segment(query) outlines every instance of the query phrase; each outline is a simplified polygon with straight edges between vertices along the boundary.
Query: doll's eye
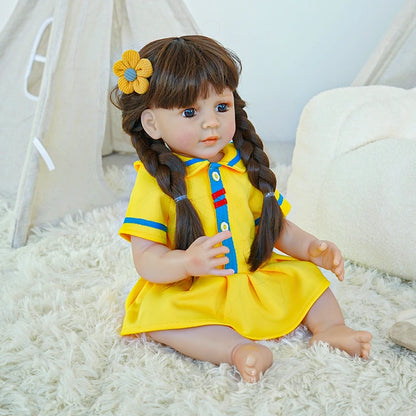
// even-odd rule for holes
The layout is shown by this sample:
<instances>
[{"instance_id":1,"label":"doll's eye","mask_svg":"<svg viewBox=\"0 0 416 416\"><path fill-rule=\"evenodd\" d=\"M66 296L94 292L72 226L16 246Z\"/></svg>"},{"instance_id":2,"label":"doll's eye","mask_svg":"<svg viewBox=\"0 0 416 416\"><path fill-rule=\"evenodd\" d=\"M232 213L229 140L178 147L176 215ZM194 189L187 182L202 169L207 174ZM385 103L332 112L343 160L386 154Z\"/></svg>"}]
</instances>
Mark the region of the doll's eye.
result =
<instances>
[{"instance_id":1,"label":"doll's eye","mask_svg":"<svg viewBox=\"0 0 416 416\"><path fill-rule=\"evenodd\" d=\"M221 103L217 105L217 111L220 112L224 112L228 111L229 107L230 106L226 103Z\"/></svg>"},{"instance_id":2,"label":"doll's eye","mask_svg":"<svg viewBox=\"0 0 416 416\"><path fill-rule=\"evenodd\" d=\"M189 109L185 109L182 113L182 115L186 118L190 118L195 116L196 115L196 111L195 108L187 108Z\"/></svg>"}]
</instances>

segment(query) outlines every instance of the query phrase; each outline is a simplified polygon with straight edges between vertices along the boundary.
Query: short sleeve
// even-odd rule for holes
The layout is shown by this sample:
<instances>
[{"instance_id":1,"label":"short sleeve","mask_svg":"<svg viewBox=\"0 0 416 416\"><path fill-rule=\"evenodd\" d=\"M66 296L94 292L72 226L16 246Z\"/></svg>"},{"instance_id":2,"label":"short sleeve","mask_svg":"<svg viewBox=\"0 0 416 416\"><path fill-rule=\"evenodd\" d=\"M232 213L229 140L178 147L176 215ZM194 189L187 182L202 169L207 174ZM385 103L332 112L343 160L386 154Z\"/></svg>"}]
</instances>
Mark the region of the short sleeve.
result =
<instances>
[{"instance_id":1,"label":"short sleeve","mask_svg":"<svg viewBox=\"0 0 416 416\"><path fill-rule=\"evenodd\" d=\"M139 162L134 165L137 171L137 176L135 184L131 193L130 199L123 224L119 231L119 235L128 241L131 241L131 236L135 236L163 244L167 244L167 234L169 213L168 212L171 198L164 194L158 185L156 179L149 174L141 163Z\"/></svg>"},{"instance_id":2,"label":"short sleeve","mask_svg":"<svg viewBox=\"0 0 416 416\"><path fill-rule=\"evenodd\" d=\"M286 217L290 211L291 207L290 203L288 202L278 190L276 190L275 193L277 201L282 211L284 217Z\"/></svg>"},{"instance_id":3,"label":"short sleeve","mask_svg":"<svg viewBox=\"0 0 416 416\"><path fill-rule=\"evenodd\" d=\"M257 226L260 220L263 204L264 199L264 195L256 187L252 187L251 193L249 199L249 205L255 221L255 225ZM281 209L283 216L286 217L289 212L291 208L289 203L278 190L275 190L275 197L277 202Z\"/></svg>"}]
</instances>

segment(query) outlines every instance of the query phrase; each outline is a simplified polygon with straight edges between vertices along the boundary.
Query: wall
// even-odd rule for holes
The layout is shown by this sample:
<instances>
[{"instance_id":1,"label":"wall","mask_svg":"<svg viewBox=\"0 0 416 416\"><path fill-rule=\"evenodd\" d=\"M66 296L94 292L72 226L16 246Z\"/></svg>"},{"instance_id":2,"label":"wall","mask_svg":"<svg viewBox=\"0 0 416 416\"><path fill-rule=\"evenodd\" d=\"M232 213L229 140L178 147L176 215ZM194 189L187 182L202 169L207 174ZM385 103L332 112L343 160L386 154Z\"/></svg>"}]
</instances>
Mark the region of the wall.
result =
<instances>
[{"instance_id":1,"label":"wall","mask_svg":"<svg viewBox=\"0 0 416 416\"><path fill-rule=\"evenodd\" d=\"M323 90L350 85L386 32L405 0L299 0L295 1L281 0L262 0L252 1L230 0L184 0L203 34L213 37L237 53L243 62L243 74L239 90L240 94L247 102L249 115L264 140L294 141L298 122L302 109L309 99Z\"/></svg>"},{"instance_id":2,"label":"wall","mask_svg":"<svg viewBox=\"0 0 416 416\"><path fill-rule=\"evenodd\" d=\"M243 62L243 73L239 90L248 105L247 111L264 141L294 141L300 113L309 99L323 90L350 85L386 31L405 0L298 0L294 1L282 0L184 0L202 33L215 38L237 53ZM0 31L7 20L18 0L0 0Z\"/></svg>"},{"instance_id":3,"label":"wall","mask_svg":"<svg viewBox=\"0 0 416 416\"><path fill-rule=\"evenodd\" d=\"M17 0L0 0L0 32L4 26L5 25L17 2Z\"/></svg>"}]
</instances>

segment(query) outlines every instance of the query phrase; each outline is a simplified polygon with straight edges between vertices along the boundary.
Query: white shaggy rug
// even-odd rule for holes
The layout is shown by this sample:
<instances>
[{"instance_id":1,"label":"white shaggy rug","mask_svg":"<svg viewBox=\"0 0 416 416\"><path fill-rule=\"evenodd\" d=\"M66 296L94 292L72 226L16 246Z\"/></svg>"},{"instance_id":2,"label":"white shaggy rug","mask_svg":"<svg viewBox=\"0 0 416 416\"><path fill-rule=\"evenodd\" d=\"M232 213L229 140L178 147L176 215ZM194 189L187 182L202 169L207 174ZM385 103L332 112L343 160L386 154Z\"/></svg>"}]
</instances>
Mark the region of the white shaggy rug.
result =
<instances>
[{"instance_id":1,"label":"white shaggy rug","mask_svg":"<svg viewBox=\"0 0 416 416\"><path fill-rule=\"evenodd\" d=\"M118 237L117 232L124 217L126 202L125 196L120 203L65 219L57 226L33 230L26 247L14 250L7 246L7 231L10 220L11 202L6 200L1 203L1 234L0 385L0 415L147 415L368 415L416 415L416 354L393 344L386 335L397 311L415 307L416 284L348 263L345 281L334 288L349 325L373 332L373 348L370 360L351 359L344 353L332 350L326 345L308 346L309 333L302 327L279 342L267 342L274 354L275 362L259 383L252 385L243 383L230 365L217 366L184 357L168 348L136 338L119 337L125 298L136 279L128 244ZM107 177L123 196L132 185L134 173L132 168L119 169L114 167L107 171ZM283 166L277 169L280 173L279 188L284 191L289 168Z\"/></svg>"}]
</instances>

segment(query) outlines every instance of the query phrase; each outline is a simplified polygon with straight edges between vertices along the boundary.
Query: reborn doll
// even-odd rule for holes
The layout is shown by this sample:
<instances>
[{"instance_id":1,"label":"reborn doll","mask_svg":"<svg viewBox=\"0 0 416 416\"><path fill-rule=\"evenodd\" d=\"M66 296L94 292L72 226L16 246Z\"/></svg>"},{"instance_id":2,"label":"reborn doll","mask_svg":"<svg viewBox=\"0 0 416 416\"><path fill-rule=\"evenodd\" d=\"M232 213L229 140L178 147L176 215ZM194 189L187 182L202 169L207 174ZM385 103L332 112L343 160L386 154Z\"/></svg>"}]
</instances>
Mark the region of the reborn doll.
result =
<instances>
[{"instance_id":1,"label":"reborn doll","mask_svg":"<svg viewBox=\"0 0 416 416\"><path fill-rule=\"evenodd\" d=\"M112 101L122 112L122 127L129 134L140 160L135 165L137 176L120 235L131 242L134 263L140 278L128 296L121 335L144 333L150 338L195 359L235 365L245 382L256 382L273 362L271 349L254 341L281 338L303 323L312 333L311 343L323 341L352 355L369 357L371 334L365 331L356 331L346 326L339 306L318 266L331 270L342 281L344 276L344 263L340 251L333 242L319 240L285 218L291 206L276 189L276 179L259 138L244 109L245 103L237 92L241 65L237 56L212 39L202 36L184 36L153 41L138 51L127 50L113 68L120 81L112 93ZM274 246L288 256L280 255L273 251Z\"/></svg>"}]
</instances>

